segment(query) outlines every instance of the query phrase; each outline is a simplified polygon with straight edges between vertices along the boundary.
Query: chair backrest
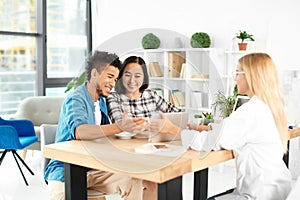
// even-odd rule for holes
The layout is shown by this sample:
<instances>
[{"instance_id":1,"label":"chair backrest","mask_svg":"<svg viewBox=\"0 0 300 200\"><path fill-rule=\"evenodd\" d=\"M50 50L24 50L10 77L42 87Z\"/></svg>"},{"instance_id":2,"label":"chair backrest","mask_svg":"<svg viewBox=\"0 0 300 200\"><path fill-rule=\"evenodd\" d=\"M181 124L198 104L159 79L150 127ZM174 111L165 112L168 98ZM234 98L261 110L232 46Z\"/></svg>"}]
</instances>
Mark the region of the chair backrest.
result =
<instances>
[{"instance_id":1,"label":"chair backrest","mask_svg":"<svg viewBox=\"0 0 300 200\"><path fill-rule=\"evenodd\" d=\"M43 152L43 147L48 144L54 143L55 141L56 134L57 124L42 124L41 127L40 131L41 137L41 149ZM41 162L41 167L43 174L44 172L46 167L50 160L50 159L44 157Z\"/></svg>"},{"instance_id":2,"label":"chair backrest","mask_svg":"<svg viewBox=\"0 0 300 200\"><path fill-rule=\"evenodd\" d=\"M58 97L38 96L32 96L34 97L29 97L24 99L19 105L17 112L11 117L14 119L27 119L33 122L34 126L39 126L42 124L58 124L59 117L61 108L61 106L65 98L66 97Z\"/></svg>"},{"instance_id":3,"label":"chair backrest","mask_svg":"<svg viewBox=\"0 0 300 200\"><path fill-rule=\"evenodd\" d=\"M0 138L0 148L7 149L22 149L32 144L38 140L37 136L35 134L34 127L32 122L28 120L5 120L0 117L0 133L1 131Z\"/></svg>"},{"instance_id":4,"label":"chair backrest","mask_svg":"<svg viewBox=\"0 0 300 200\"><path fill-rule=\"evenodd\" d=\"M36 135L34 130L34 126L32 122L31 121L26 119L18 120L5 120L0 117L0 125L6 125L11 126L15 128L19 136L34 136Z\"/></svg>"}]
</instances>

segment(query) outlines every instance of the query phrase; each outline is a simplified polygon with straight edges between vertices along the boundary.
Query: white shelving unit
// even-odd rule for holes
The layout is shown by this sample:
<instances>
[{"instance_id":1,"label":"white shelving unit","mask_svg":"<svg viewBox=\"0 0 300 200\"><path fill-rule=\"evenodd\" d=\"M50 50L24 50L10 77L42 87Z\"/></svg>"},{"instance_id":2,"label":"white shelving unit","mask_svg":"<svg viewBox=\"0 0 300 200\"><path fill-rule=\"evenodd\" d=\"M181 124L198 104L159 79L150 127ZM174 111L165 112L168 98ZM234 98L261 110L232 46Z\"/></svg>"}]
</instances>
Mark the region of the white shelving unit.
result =
<instances>
[{"instance_id":1,"label":"white shelving unit","mask_svg":"<svg viewBox=\"0 0 300 200\"><path fill-rule=\"evenodd\" d=\"M150 77L150 88L161 88L163 91L163 96L166 100L170 100L170 90L174 90L177 89L184 92L185 105L180 107L190 113L190 117L195 113L210 112L211 110L212 99L211 94L215 94L217 92L213 89L212 82L213 78L216 74L216 70L212 62L210 55L213 49L209 48L200 49L196 48L177 48L173 49L155 49L147 50L143 49L137 50L129 53L141 56L145 61L147 65L149 73L149 62L158 62L162 72L164 76L160 77ZM185 58L185 66L186 71L184 77L174 77L170 76L169 69L169 57L171 53L181 53ZM199 78L195 78L196 75Z\"/></svg>"}]
</instances>

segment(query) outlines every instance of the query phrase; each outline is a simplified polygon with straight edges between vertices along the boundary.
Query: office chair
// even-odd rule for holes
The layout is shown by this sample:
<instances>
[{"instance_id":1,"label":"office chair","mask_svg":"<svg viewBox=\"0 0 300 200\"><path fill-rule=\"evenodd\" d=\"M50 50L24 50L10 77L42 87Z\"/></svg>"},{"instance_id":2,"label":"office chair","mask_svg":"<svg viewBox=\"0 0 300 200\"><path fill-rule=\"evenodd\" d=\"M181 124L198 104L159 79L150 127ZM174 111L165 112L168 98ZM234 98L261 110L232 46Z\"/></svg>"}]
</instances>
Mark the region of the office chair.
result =
<instances>
[{"instance_id":1,"label":"office chair","mask_svg":"<svg viewBox=\"0 0 300 200\"><path fill-rule=\"evenodd\" d=\"M37 136L35 134L34 127L32 122L28 120L5 120L0 117L0 149L4 149L4 151L1 156L0 161L0 167L7 152L12 152L14 158L21 173L26 185L28 186L28 183L17 159L18 158L21 162L28 170L33 176L34 174L32 171L27 165L23 159L18 155L17 150L21 150L32 144L38 140Z\"/></svg>"},{"instance_id":2,"label":"office chair","mask_svg":"<svg viewBox=\"0 0 300 200\"><path fill-rule=\"evenodd\" d=\"M56 134L57 124L42 124L41 127L40 131L41 141L41 148L42 152L44 150L44 146L50 144L54 143L55 141ZM87 191L88 195L88 200L121 200L121 198L119 194L104 194L100 192L93 190L88 189ZM44 172L50 160L49 158L44 157L41 162L42 174L44 174ZM46 180L46 184L48 184Z\"/></svg>"}]
</instances>

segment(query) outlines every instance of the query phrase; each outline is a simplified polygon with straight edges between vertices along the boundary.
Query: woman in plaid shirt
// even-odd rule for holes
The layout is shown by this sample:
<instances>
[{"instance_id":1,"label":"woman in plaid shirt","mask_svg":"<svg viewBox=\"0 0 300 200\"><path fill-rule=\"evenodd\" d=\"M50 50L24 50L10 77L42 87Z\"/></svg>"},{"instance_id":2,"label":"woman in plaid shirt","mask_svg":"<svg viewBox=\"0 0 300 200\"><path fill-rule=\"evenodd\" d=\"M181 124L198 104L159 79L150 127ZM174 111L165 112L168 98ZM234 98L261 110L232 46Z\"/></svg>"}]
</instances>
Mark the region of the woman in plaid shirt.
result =
<instances>
[{"instance_id":1,"label":"woman in plaid shirt","mask_svg":"<svg viewBox=\"0 0 300 200\"><path fill-rule=\"evenodd\" d=\"M122 114L125 110L129 108L129 117L142 117L151 118L152 113L159 111L166 113L167 112L181 112L181 110L160 96L155 91L148 88L149 84L149 77L145 61L140 57L134 56L130 56L124 61L123 66L119 74L119 77L115 87L115 92L111 92L107 99L108 106L109 110L109 114L113 123L122 120Z\"/></svg>"}]
</instances>

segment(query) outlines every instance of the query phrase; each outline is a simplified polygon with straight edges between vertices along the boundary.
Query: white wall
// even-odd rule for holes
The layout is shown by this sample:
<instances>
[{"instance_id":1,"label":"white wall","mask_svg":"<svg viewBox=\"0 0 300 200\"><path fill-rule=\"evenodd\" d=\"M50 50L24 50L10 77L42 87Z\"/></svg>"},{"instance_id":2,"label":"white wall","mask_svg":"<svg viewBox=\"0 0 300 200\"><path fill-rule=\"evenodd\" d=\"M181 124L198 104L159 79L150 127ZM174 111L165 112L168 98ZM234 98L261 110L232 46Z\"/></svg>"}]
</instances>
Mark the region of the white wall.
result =
<instances>
[{"instance_id":1,"label":"white wall","mask_svg":"<svg viewBox=\"0 0 300 200\"><path fill-rule=\"evenodd\" d=\"M94 49L106 42L106 46L112 49L118 46L117 52L121 50L128 49L131 44L133 49L140 45L140 42L143 32L139 31L135 33L134 30L139 29L155 28L171 30L190 38L193 33L201 31L209 33L212 39L212 47L227 50L237 49L236 42L233 38L239 30L246 30L255 36L256 42L249 42L249 48L255 50L263 50L269 52L276 62L280 70L284 70L288 68L300 69L300 63L298 46L300 46L300 1L296 0L225 0L186 0L182 1L178 0L154 0L150 1L132 0L93 0L93 12L94 18L93 33ZM289 107L289 116L293 116L289 121L297 119L300 121L300 109L297 113L290 104ZM123 43L113 44L107 43L108 40L123 33ZM293 91L292 95L288 94L289 102L300 97L300 91ZM285 90L296 89L289 84L285 84ZM166 40L169 38L162 38L163 45L172 45Z\"/></svg>"},{"instance_id":2,"label":"white wall","mask_svg":"<svg viewBox=\"0 0 300 200\"><path fill-rule=\"evenodd\" d=\"M94 43L98 45L112 37L125 32L143 28L157 28L166 29L178 32L189 37L194 33L200 31L206 32L210 34L213 40L213 47L227 49L232 49L232 39L240 29L246 30L255 35L256 42L250 43L250 49L266 49L271 50L272 55L277 62L279 66L300 66L300 61L298 57L297 47L300 43L298 36L300 36L300 2L296 0L254 0L250 1L240 0L187 0L183 1L177 0L154 0L150 1L130 0L94 0L93 5L94 13L96 16L94 27L95 34L93 35Z\"/></svg>"}]
</instances>

